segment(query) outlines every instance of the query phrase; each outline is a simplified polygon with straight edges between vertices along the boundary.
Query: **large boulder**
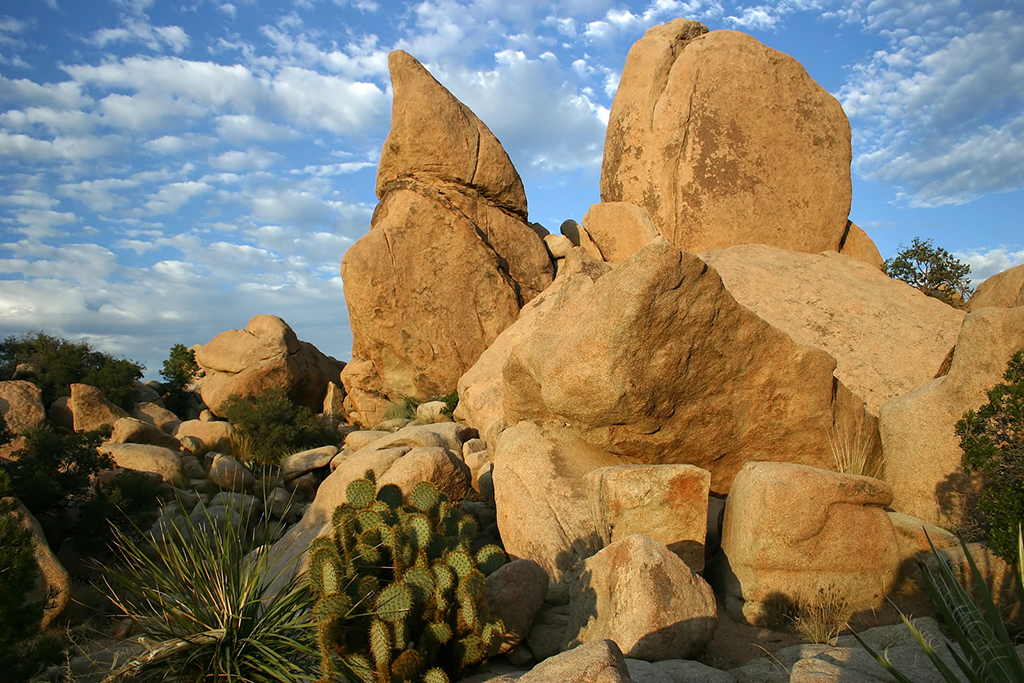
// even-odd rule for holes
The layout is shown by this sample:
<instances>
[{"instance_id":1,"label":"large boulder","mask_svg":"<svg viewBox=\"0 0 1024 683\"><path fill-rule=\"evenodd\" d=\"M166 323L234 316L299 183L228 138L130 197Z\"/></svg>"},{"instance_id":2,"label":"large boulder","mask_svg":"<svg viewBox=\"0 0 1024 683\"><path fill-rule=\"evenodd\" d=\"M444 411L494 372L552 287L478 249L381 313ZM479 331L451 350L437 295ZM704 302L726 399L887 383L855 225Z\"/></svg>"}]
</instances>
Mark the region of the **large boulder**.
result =
<instances>
[{"instance_id":1,"label":"large boulder","mask_svg":"<svg viewBox=\"0 0 1024 683\"><path fill-rule=\"evenodd\" d=\"M704 571L711 475L707 471L691 465L676 464L672 465L622 465L594 470L585 476L594 521L603 545L610 545L634 534L641 534L665 545L696 573Z\"/></svg>"},{"instance_id":2,"label":"large boulder","mask_svg":"<svg viewBox=\"0 0 1024 683\"><path fill-rule=\"evenodd\" d=\"M165 481L175 485L180 485L183 481L180 456L178 452L156 445L129 443L108 443L101 444L99 451L110 455L118 467L144 472L159 474Z\"/></svg>"},{"instance_id":3,"label":"large boulder","mask_svg":"<svg viewBox=\"0 0 1024 683\"><path fill-rule=\"evenodd\" d=\"M570 595L570 616L567 631L570 646L607 639L615 641L627 657L651 661L696 657L711 639L717 625L717 608L713 589L680 559L663 545L641 534L633 534L605 548L585 561L574 572Z\"/></svg>"},{"instance_id":4,"label":"large boulder","mask_svg":"<svg viewBox=\"0 0 1024 683\"><path fill-rule=\"evenodd\" d=\"M573 249L567 255L554 283L539 296L524 306L516 322L505 330L483 353L478 360L458 381L459 403L454 413L455 418L468 424L477 430L486 441L494 443L498 435L506 426L504 411L504 382L502 370L515 345L526 342L543 327L561 324L561 309L610 270L610 266L587 255L580 249Z\"/></svg>"},{"instance_id":5,"label":"large boulder","mask_svg":"<svg viewBox=\"0 0 1024 683\"><path fill-rule=\"evenodd\" d=\"M954 428L968 410L976 410L986 403L988 390L1002 381L1009 359L1015 352L1024 348L1024 307L1003 308L985 307L971 311L964 320L948 373L887 402L881 407L879 425L885 460L885 478L893 487L893 508L938 525L958 523L963 497L970 484L961 471L963 453Z\"/></svg>"},{"instance_id":6,"label":"large boulder","mask_svg":"<svg viewBox=\"0 0 1024 683\"><path fill-rule=\"evenodd\" d=\"M244 330L229 330L218 335L207 344L193 347L197 363L204 374L199 381L202 400L214 414L224 417L224 402L232 395L249 398L269 389L283 390L292 400L317 412L321 410L328 383L338 381L343 365L323 354L310 344L299 340L292 329L279 317L268 315L258 315L251 319Z\"/></svg>"},{"instance_id":7,"label":"large boulder","mask_svg":"<svg viewBox=\"0 0 1024 683\"><path fill-rule=\"evenodd\" d=\"M611 639L595 642L590 642L545 660L517 679L519 683L632 683L620 647ZM516 679L509 677L494 678L492 683L512 683Z\"/></svg>"},{"instance_id":8,"label":"large boulder","mask_svg":"<svg viewBox=\"0 0 1024 683\"><path fill-rule=\"evenodd\" d=\"M500 144L486 126L408 54L397 50L388 57L394 92L391 131L382 150L377 182L378 205L369 232L346 252L341 268L353 337L353 356L371 363L380 381L379 392L370 379L361 378L362 387L344 386L356 411L362 413L358 388L392 398L410 396L423 400L452 392L459 378L518 313L519 309L552 282L553 267L544 244L527 222L527 203L521 180Z\"/></svg>"},{"instance_id":9,"label":"large boulder","mask_svg":"<svg viewBox=\"0 0 1024 683\"><path fill-rule=\"evenodd\" d=\"M602 202L629 201L644 208L662 235L683 250L695 252L752 242L812 253L839 248L845 233L852 194L850 173L851 131L840 103L813 80L795 59L765 46L746 34L723 30L710 32L698 22L679 19L648 30L629 52L610 114L601 179Z\"/></svg>"},{"instance_id":10,"label":"large boulder","mask_svg":"<svg viewBox=\"0 0 1024 683\"><path fill-rule=\"evenodd\" d=\"M176 439L183 440L188 436L195 440L189 443L199 443L197 454L213 451L225 453L232 451L232 437L234 430L230 422L224 421L213 421L187 420L174 427L172 434Z\"/></svg>"},{"instance_id":11,"label":"large boulder","mask_svg":"<svg viewBox=\"0 0 1024 683\"><path fill-rule=\"evenodd\" d=\"M150 423L130 417L122 417L115 422L109 441L116 443L126 443L147 444L159 446L175 451L180 450L181 444L177 439Z\"/></svg>"},{"instance_id":12,"label":"large boulder","mask_svg":"<svg viewBox=\"0 0 1024 683\"><path fill-rule=\"evenodd\" d=\"M628 202L606 202L592 205L582 220L586 232L601 254L602 260L614 264L626 259L643 247L660 238L660 234L643 208Z\"/></svg>"},{"instance_id":13,"label":"large boulder","mask_svg":"<svg viewBox=\"0 0 1024 683\"><path fill-rule=\"evenodd\" d=\"M24 446L24 434L30 430L40 426L45 422L47 414L42 402L40 389L33 383L22 380L0 381L0 412L3 416L9 430L16 437L8 445L0 444L0 456L7 456Z\"/></svg>"},{"instance_id":14,"label":"large boulder","mask_svg":"<svg viewBox=\"0 0 1024 683\"><path fill-rule=\"evenodd\" d=\"M514 345L503 367L503 419L508 426L530 419L570 425L582 438L602 450L641 464L689 463L711 471L713 491L726 494L733 478L747 460L776 460L828 466L833 459L827 434L834 424L857 425L875 434L862 400L835 376L836 362L827 352L798 342L734 299L713 266L664 242L649 245L573 296L567 297L545 323Z\"/></svg>"},{"instance_id":15,"label":"large boulder","mask_svg":"<svg viewBox=\"0 0 1024 683\"><path fill-rule=\"evenodd\" d=\"M486 578L485 597L492 614L501 620L506 629L497 650L497 654L504 654L510 650L527 636L547 594L549 580L545 571L533 561L521 559L507 563Z\"/></svg>"},{"instance_id":16,"label":"large boulder","mask_svg":"<svg viewBox=\"0 0 1024 683\"><path fill-rule=\"evenodd\" d=\"M875 244L864 230L851 221L848 221L847 230L838 251L842 254L858 260L878 270L884 270L885 262Z\"/></svg>"},{"instance_id":17,"label":"large boulder","mask_svg":"<svg viewBox=\"0 0 1024 683\"><path fill-rule=\"evenodd\" d=\"M888 276L865 263L833 252L807 254L756 244L750 244L700 253L700 257L717 271L730 294L741 304L800 344L825 351L836 360L835 377L865 401L870 412L875 416L884 402L933 379L955 344L965 313Z\"/></svg>"},{"instance_id":18,"label":"large boulder","mask_svg":"<svg viewBox=\"0 0 1024 683\"><path fill-rule=\"evenodd\" d=\"M765 618L765 605L774 599L801 604L813 598L820 590L833 588L854 608L879 608L899 577L900 548L885 508L892 500L892 491L884 481L787 463L751 462L737 475L726 505L721 547L728 565L723 569L727 611L754 624Z\"/></svg>"},{"instance_id":19,"label":"large boulder","mask_svg":"<svg viewBox=\"0 0 1024 683\"><path fill-rule=\"evenodd\" d=\"M493 483L498 526L504 546L510 557L533 560L543 568L553 582L558 582L580 561L602 548L591 514L585 475L596 469L619 464L618 458L586 442L570 430L558 426L521 422L501 433L493 453Z\"/></svg>"},{"instance_id":20,"label":"large boulder","mask_svg":"<svg viewBox=\"0 0 1024 683\"><path fill-rule=\"evenodd\" d=\"M980 284L968 302L969 309L973 311L985 307L998 307L1007 308L1024 306L1024 265L1019 265L991 276Z\"/></svg>"},{"instance_id":21,"label":"large boulder","mask_svg":"<svg viewBox=\"0 0 1024 683\"><path fill-rule=\"evenodd\" d=\"M127 416L126 411L109 401L98 388L86 384L70 384L70 399L67 405L73 416L74 431L79 432L95 430L105 426L112 427L119 419Z\"/></svg>"}]
</instances>

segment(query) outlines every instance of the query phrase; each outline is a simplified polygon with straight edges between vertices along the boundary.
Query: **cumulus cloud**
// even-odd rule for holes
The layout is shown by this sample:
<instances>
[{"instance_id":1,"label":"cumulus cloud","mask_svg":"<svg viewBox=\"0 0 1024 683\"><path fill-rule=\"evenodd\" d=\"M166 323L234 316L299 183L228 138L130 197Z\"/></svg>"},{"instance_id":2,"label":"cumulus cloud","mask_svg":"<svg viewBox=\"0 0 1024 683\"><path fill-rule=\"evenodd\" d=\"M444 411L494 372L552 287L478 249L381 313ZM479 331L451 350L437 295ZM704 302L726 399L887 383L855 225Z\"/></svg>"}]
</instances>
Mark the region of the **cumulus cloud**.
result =
<instances>
[{"instance_id":1,"label":"cumulus cloud","mask_svg":"<svg viewBox=\"0 0 1024 683\"><path fill-rule=\"evenodd\" d=\"M991 276L1015 266L1024 265L1024 250L1013 251L1006 248L999 248L989 250L969 251L965 253L958 253L954 254L958 259L972 267L970 275L972 286L976 286Z\"/></svg>"},{"instance_id":2,"label":"cumulus cloud","mask_svg":"<svg viewBox=\"0 0 1024 683\"><path fill-rule=\"evenodd\" d=\"M888 0L869 6L868 25L891 36L890 48L876 52L871 59L856 66L838 95L855 125L855 170L867 178L901 186L901 199L911 206L935 206L967 202L989 193L1024 189L1024 10L1009 5L969 15L962 12L964 5L956 0L925 4Z\"/></svg>"},{"instance_id":3,"label":"cumulus cloud","mask_svg":"<svg viewBox=\"0 0 1024 683\"><path fill-rule=\"evenodd\" d=\"M101 29L94 32L89 41L101 48L111 43L128 42L138 42L144 44L151 50L161 52L166 48L170 48L175 54L180 53L189 47L190 38L180 26L153 26L147 20L133 17L124 17L120 27Z\"/></svg>"}]
</instances>

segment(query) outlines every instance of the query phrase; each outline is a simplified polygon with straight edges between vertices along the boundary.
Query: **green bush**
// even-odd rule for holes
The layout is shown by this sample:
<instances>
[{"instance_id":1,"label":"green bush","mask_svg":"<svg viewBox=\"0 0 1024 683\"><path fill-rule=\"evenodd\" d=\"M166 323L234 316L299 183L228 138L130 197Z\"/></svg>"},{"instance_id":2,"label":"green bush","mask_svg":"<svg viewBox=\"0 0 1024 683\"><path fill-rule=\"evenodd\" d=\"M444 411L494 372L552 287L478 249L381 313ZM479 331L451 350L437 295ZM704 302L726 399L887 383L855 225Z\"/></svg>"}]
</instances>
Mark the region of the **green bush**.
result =
<instances>
[{"instance_id":1,"label":"green bush","mask_svg":"<svg viewBox=\"0 0 1024 683\"><path fill-rule=\"evenodd\" d=\"M134 391L133 383L142 377L143 365L131 360L115 358L109 354L92 350L88 344L74 342L40 332L17 336L10 336L0 343L0 379L10 379L19 363L30 363L37 367L38 374L30 380L40 388L44 406L49 407L56 398L70 395L70 384L83 383L97 387L112 402L127 410L131 410Z\"/></svg>"},{"instance_id":2,"label":"green bush","mask_svg":"<svg viewBox=\"0 0 1024 683\"><path fill-rule=\"evenodd\" d=\"M890 277L906 282L928 295L939 299L950 305L961 307L972 293L969 283L970 266L961 262L944 249L933 247L932 240L922 240L914 237L911 247L900 246L900 250L895 257L884 262L884 270Z\"/></svg>"},{"instance_id":3,"label":"green bush","mask_svg":"<svg viewBox=\"0 0 1024 683\"><path fill-rule=\"evenodd\" d=\"M242 398L237 395L230 396L224 405L224 414L235 430L237 444L245 444L243 453L234 453L239 459L264 465L278 465L283 457L299 450L330 444L337 441L336 435L308 408L294 404L282 390L270 389L253 398Z\"/></svg>"},{"instance_id":4,"label":"green bush","mask_svg":"<svg viewBox=\"0 0 1024 683\"><path fill-rule=\"evenodd\" d=\"M318 624L323 680L331 680L335 664L340 664L348 677L368 682L417 681L440 683L459 679L467 667L484 661L505 630L500 620L492 618L484 597L485 576L503 565L506 557L500 547L489 545L472 552L478 526L472 518L450 504L429 481L418 484L409 495L411 504L404 504L401 489L391 484L377 490L370 471L367 479L353 481L346 490L347 500L333 514L334 535L316 539L310 546L309 576L319 598L313 612Z\"/></svg>"},{"instance_id":5,"label":"green bush","mask_svg":"<svg viewBox=\"0 0 1024 683\"><path fill-rule=\"evenodd\" d=\"M307 587L293 579L275 594L269 588L280 575L271 571L276 557L268 551L252 553L253 547L229 519L223 526L212 522L200 525L185 517L182 528L172 527L166 544L118 533L116 550L119 560L108 569L104 591L120 611L134 623L138 632L149 640L147 652L127 662L105 680L116 681L125 677L145 681L233 681L239 683L264 683L309 680L317 658L315 634L309 612L312 600Z\"/></svg>"},{"instance_id":6,"label":"green bush","mask_svg":"<svg viewBox=\"0 0 1024 683\"><path fill-rule=\"evenodd\" d=\"M166 407L173 412L182 416L187 406L188 393L187 388L194 379L203 375L195 358L194 351L179 343L171 347L168 359L164 361L160 373L164 380L165 394L163 398Z\"/></svg>"},{"instance_id":7,"label":"green bush","mask_svg":"<svg viewBox=\"0 0 1024 683\"><path fill-rule=\"evenodd\" d=\"M12 491L37 518L48 515L62 515L69 508L83 503L90 495L90 477L103 469L113 469L114 463L110 456L99 452L98 447L109 434L109 430L100 430L62 435L45 425L26 432L26 445L12 456L15 461L9 468Z\"/></svg>"},{"instance_id":8,"label":"green bush","mask_svg":"<svg viewBox=\"0 0 1024 683\"><path fill-rule=\"evenodd\" d=\"M970 473L979 473L985 481L977 503L978 509L984 514L990 548L998 555L1011 563L1017 559L1017 529L1024 519L1024 349L1012 355L1003 377L1006 382L998 384L988 392L988 402L977 411L969 410L955 426L963 451L963 469Z\"/></svg>"},{"instance_id":9,"label":"green bush","mask_svg":"<svg viewBox=\"0 0 1024 683\"><path fill-rule=\"evenodd\" d=\"M104 549L114 538L114 528L123 535L136 535L139 529L149 529L159 516L159 497L163 485L150 474L131 470L122 470L99 491L82 505L75 530L81 540L81 548L93 552Z\"/></svg>"}]
</instances>

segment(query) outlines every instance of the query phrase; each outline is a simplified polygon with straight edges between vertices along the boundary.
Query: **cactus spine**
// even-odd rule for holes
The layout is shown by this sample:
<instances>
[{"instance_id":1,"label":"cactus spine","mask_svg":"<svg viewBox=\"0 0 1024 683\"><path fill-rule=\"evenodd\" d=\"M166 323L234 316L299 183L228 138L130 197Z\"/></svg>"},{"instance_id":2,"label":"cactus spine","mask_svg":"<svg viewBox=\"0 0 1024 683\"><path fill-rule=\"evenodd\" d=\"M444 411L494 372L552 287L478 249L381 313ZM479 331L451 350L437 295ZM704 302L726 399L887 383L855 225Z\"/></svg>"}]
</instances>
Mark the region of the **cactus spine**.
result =
<instances>
[{"instance_id":1,"label":"cactus spine","mask_svg":"<svg viewBox=\"0 0 1024 683\"><path fill-rule=\"evenodd\" d=\"M430 482L422 482L413 489L406 505L400 490L391 484L378 489L370 471L366 478L351 482L346 490L347 500L333 512L333 535L316 539L311 546L310 581L318 597L313 613L318 625L324 680L330 679L337 660L358 679L375 683L410 681L441 683L459 679L466 668L483 661L504 634L504 625L491 615L484 597L485 576L499 568L506 558L503 549L488 545L473 553L471 549L477 532L476 521L455 507Z\"/></svg>"}]
</instances>

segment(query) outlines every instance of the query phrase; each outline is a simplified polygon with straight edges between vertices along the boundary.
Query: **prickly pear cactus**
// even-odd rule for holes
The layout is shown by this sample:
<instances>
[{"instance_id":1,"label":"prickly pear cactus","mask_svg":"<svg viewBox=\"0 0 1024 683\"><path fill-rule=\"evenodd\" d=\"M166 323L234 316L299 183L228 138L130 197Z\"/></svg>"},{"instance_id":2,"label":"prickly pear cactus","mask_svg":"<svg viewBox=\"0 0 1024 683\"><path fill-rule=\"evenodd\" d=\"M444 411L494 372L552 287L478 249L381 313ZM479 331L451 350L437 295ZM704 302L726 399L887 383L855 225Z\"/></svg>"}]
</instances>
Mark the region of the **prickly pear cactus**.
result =
<instances>
[{"instance_id":1,"label":"prickly pear cactus","mask_svg":"<svg viewBox=\"0 0 1024 683\"><path fill-rule=\"evenodd\" d=\"M313 613L317 624L324 680L331 679L336 661L351 678L369 683L399 683L405 681L443 683L458 679L467 667L483 662L504 633L504 625L491 615L484 597L485 577L505 563L504 550L492 544L471 552L478 527L472 518L453 506L429 481L418 484L405 501L400 488L390 485L377 488L371 471L365 478L351 482L346 491L347 501L334 511L332 536L318 538L310 545L309 579L318 597Z\"/></svg>"}]
</instances>

